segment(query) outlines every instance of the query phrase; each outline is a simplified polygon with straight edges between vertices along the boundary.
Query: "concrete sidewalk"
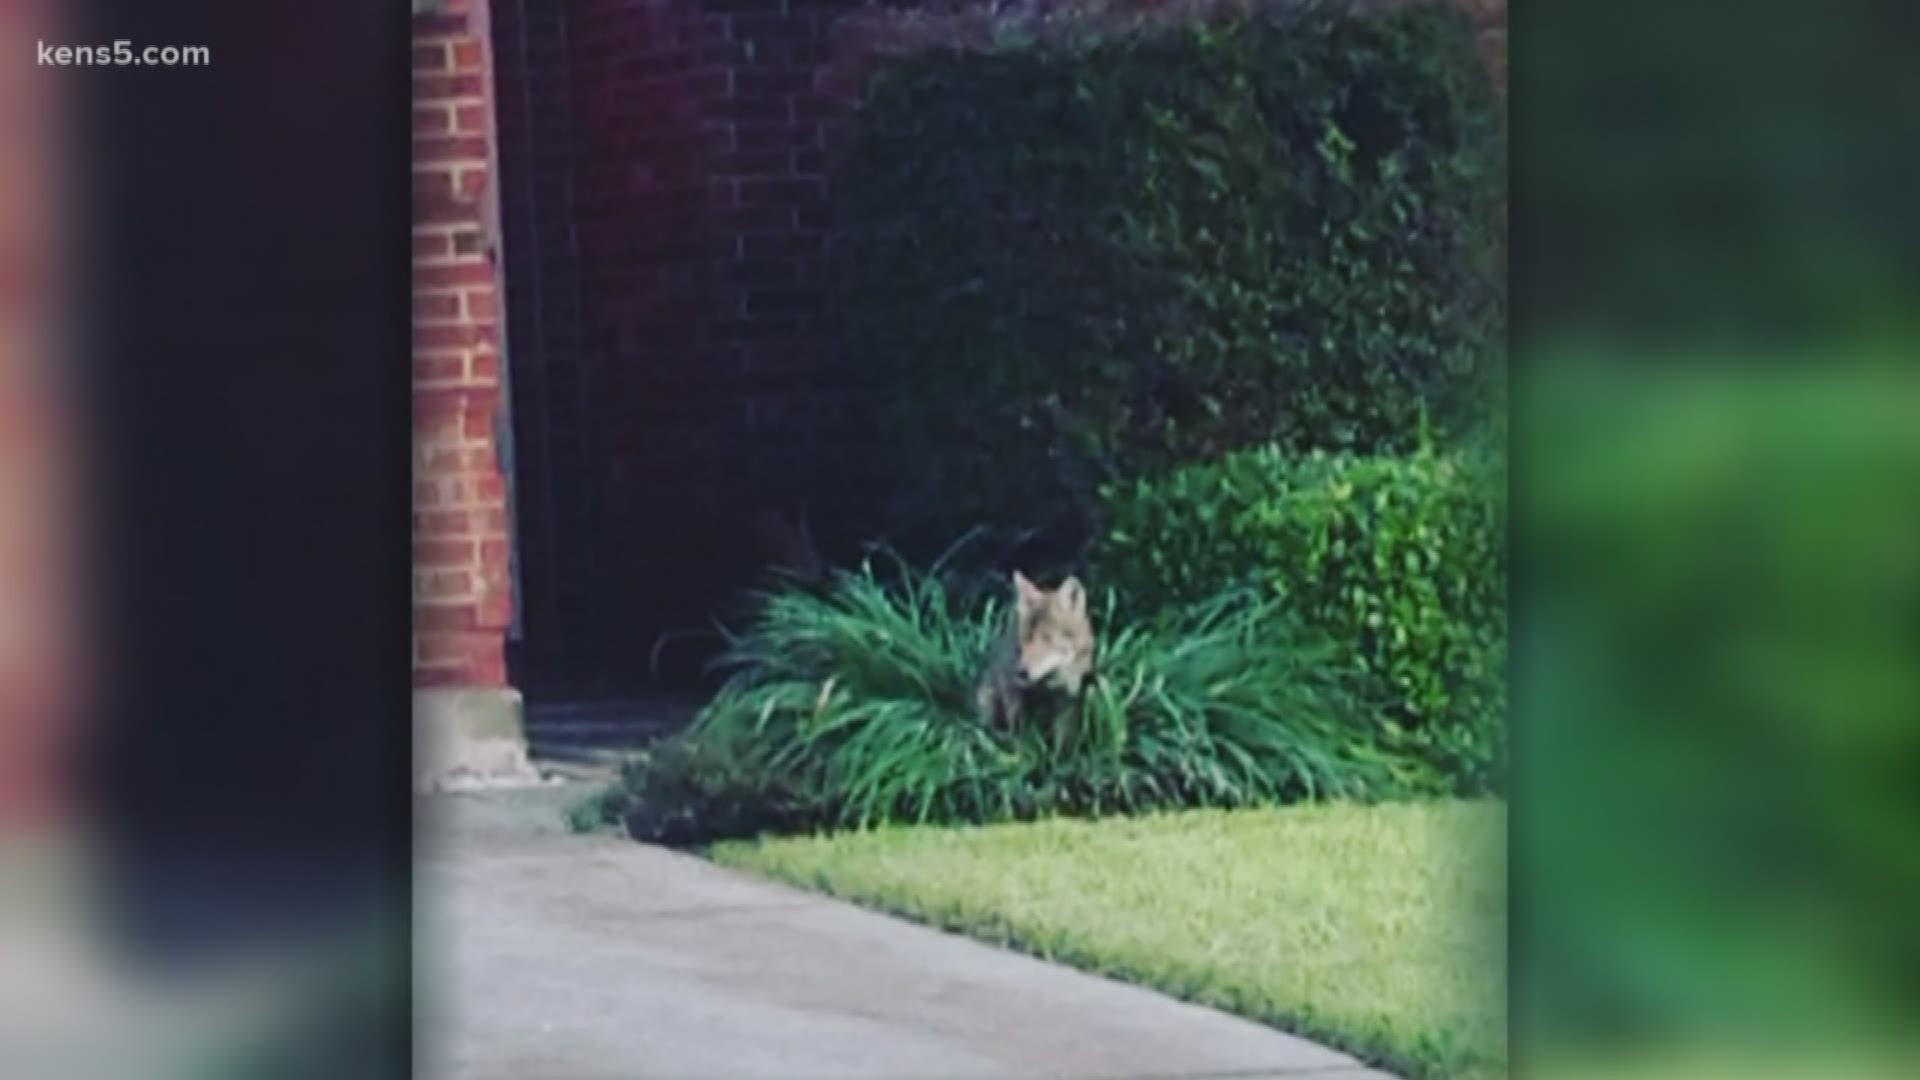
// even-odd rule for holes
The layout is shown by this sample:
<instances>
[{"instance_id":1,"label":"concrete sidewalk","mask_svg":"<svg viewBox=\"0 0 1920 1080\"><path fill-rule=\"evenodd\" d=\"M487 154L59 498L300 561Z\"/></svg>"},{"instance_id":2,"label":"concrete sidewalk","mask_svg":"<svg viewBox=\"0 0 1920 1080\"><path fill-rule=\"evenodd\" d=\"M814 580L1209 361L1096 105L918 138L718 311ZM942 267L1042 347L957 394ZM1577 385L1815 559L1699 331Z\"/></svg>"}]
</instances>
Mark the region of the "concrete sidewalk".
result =
<instances>
[{"instance_id":1,"label":"concrete sidewalk","mask_svg":"<svg viewBox=\"0 0 1920 1080\"><path fill-rule=\"evenodd\" d=\"M429 816L416 875L419 1076L512 1080L1172 1080L1388 1080L1344 1055L1255 1024L716 867L693 857L610 837L569 837L560 825L562 806L579 791L572 787L434 798L420 807Z\"/></svg>"}]
</instances>

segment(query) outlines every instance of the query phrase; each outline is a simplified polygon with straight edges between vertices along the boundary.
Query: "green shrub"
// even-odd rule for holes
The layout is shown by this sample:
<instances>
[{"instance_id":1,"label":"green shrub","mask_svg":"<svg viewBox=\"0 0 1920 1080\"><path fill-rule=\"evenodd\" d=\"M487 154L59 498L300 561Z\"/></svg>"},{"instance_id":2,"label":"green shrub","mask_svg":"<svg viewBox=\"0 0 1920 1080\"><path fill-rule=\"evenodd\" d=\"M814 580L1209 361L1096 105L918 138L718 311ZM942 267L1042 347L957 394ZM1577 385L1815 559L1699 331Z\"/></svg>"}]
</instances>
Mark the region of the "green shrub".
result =
<instances>
[{"instance_id":1,"label":"green shrub","mask_svg":"<svg viewBox=\"0 0 1920 1080\"><path fill-rule=\"evenodd\" d=\"M1505 596L1504 474L1492 453L1417 453L1403 457L1371 457L1317 452L1297 457L1268 446L1109 488L1105 503L1111 527L1094 571L1144 611L1177 607L1234 584L1256 584L1312 628L1342 646L1342 662L1369 682L1386 705L1390 744L1418 751L1464 790L1479 791L1497 783L1505 751Z\"/></svg>"},{"instance_id":2,"label":"green shrub","mask_svg":"<svg viewBox=\"0 0 1920 1080\"><path fill-rule=\"evenodd\" d=\"M723 839L749 838L763 833L802 831L813 821L796 803L778 777L749 773L696 739L680 737L663 741L638 754L623 767L619 782L576 809L569 822L576 831L589 831L601 825L617 825L638 840L673 845L685 845Z\"/></svg>"},{"instance_id":3,"label":"green shrub","mask_svg":"<svg viewBox=\"0 0 1920 1080\"><path fill-rule=\"evenodd\" d=\"M837 286L849 362L878 389L894 490L923 500L896 515L942 540L980 522L1088 540L1103 482L1254 444L1371 450L1407 449L1423 410L1444 427L1473 417L1497 363L1506 302L1491 237L1505 183L1495 101L1463 20L1446 5L1418 4L1365 12L1311 2L1115 29L1080 19L1017 22L965 45L885 58L867 83L835 181Z\"/></svg>"},{"instance_id":4,"label":"green shrub","mask_svg":"<svg viewBox=\"0 0 1920 1080\"><path fill-rule=\"evenodd\" d=\"M890 584L869 569L841 575L824 594L797 589L767 596L761 619L724 656L731 678L671 753L630 774L623 815L656 837L709 838L750 828L783 829L905 821L955 823L1194 806L1246 806L1315 797L1367 797L1421 784L1419 764L1376 748L1370 710L1325 660L1325 651L1288 630L1276 603L1245 593L1214 598L1163 626L1115 627L1111 597L1096 624L1101 644L1094 682L1078 703L1058 696L1033 700L1018 731L996 730L977 716L974 693L980 671L1007 610L995 597L964 603L933 577L908 572Z\"/></svg>"}]
</instances>

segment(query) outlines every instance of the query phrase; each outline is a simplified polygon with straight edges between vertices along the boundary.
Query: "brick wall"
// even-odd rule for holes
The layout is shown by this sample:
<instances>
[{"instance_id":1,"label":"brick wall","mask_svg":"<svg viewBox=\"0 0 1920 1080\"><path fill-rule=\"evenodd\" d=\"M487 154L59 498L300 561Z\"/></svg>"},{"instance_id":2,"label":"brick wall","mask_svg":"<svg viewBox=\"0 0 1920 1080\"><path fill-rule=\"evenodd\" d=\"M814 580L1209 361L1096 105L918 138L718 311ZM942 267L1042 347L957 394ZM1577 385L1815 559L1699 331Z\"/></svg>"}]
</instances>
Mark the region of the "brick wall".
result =
<instances>
[{"instance_id":1,"label":"brick wall","mask_svg":"<svg viewBox=\"0 0 1920 1080\"><path fill-rule=\"evenodd\" d=\"M824 132L835 109L814 88L838 0L495 0L494 43L499 70L503 229L512 261L506 301L513 334L517 477L528 670L567 663L585 673L643 674L654 637L707 626L713 603L755 569L744 522L757 500L804 502L805 477L823 475L809 434L832 407L820 380L824 341L817 267L825 252Z\"/></svg>"},{"instance_id":2,"label":"brick wall","mask_svg":"<svg viewBox=\"0 0 1920 1080\"><path fill-rule=\"evenodd\" d=\"M715 605L760 569L747 520L762 502L830 518L822 502L831 489L819 431L829 416L821 265L827 219L824 146L837 103L812 89L841 0L716 0L638 4L625 0L584 0L574 5L570 78L576 107L575 207L585 334L594 363L589 425L595 435L590 473L596 497L592 560L600 585L594 635L632 649L653 636L703 628Z\"/></svg>"},{"instance_id":3,"label":"brick wall","mask_svg":"<svg viewBox=\"0 0 1920 1080\"><path fill-rule=\"evenodd\" d=\"M501 466L496 426L502 407L502 339L490 198L495 163L485 0L442 0L417 6L413 19L413 168L414 620L414 679L417 686L497 687L506 685L504 638L513 614L507 487Z\"/></svg>"}]
</instances>

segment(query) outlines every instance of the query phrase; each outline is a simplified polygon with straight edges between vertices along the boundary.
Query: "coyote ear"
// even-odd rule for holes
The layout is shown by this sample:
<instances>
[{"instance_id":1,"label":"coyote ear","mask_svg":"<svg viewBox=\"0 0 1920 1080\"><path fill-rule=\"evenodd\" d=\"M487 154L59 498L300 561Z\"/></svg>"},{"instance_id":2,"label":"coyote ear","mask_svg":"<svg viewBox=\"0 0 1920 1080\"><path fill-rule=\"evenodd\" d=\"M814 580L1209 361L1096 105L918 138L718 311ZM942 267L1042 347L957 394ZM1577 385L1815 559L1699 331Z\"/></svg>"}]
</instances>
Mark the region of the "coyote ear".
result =
<instances>
[{"instance_id":1,"label":"coyote ear","mask_svg":"<svg viewBox=\"0 0 1920 1080\"><path fill-rule=\"evenodd\" d=\"M1020 608L1024 611L1037 608L1046 602L1047 593L1039 587L1019 571L1015 570L1012 575Z\"/></svg>"},{"instance_id":2,"label":"coyote ear","mask_svg":"<svg viewBox=\"0 0 1920 1080\"><path fill-rule=\"evenodd\" d=\"M1060 604L1069 611L1078 614L1086 612L1086 594L1083 584L1075 577L1068 577L1059 586L1055 594Z\"/></svg>"}]
</instances>

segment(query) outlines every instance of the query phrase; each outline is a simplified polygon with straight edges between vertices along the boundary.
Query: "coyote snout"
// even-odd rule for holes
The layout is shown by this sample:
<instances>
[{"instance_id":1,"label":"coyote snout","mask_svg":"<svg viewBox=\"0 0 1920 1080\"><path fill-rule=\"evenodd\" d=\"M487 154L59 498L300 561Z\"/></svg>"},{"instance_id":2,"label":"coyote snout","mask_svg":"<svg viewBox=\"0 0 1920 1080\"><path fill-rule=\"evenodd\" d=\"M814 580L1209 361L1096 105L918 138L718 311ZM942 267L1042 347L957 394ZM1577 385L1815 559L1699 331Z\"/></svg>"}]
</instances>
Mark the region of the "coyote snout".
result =
<instances>
[{"instance_id":1,"label":"coyote snout","mask_svg":"<svg viewBox=\"0 0 1920 1080\"><path fill-rule=\"evenodd\" d=\"M1085 589L1077 579L1069 577L1054 591L1042 589L1018 571L1012 575L1017 599L1005 634L989 659L976 696L984 721L995 726L1014 727L1020 720L1022 692L1043 685L1054 685L1072 695L1079 695L1094 667L1095 638L1087 613Z\"/></svg>"}]
</instances>

